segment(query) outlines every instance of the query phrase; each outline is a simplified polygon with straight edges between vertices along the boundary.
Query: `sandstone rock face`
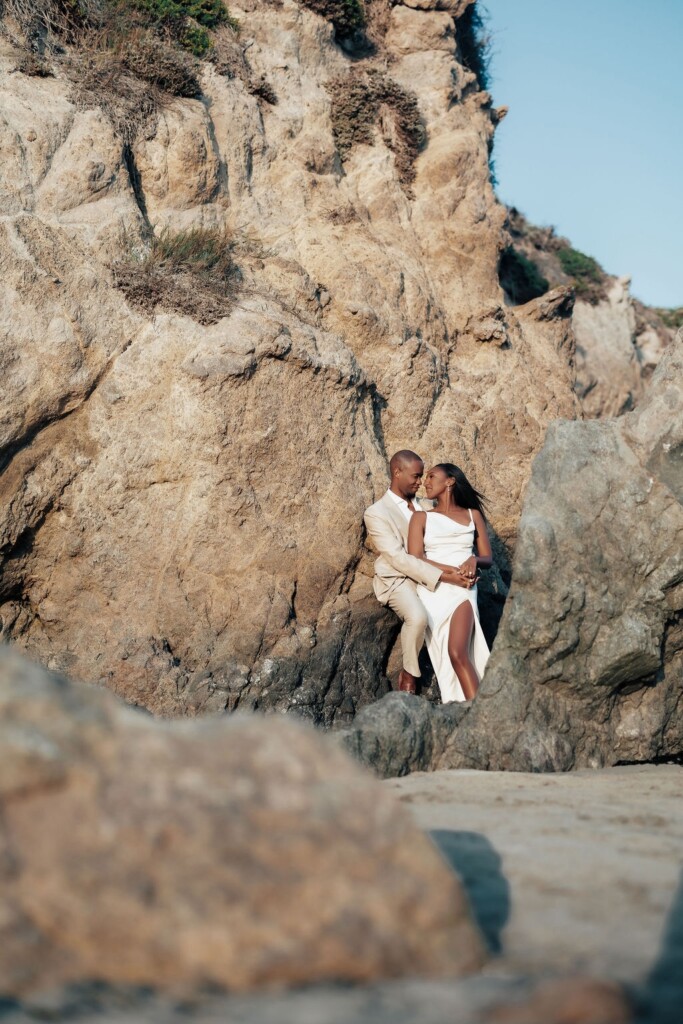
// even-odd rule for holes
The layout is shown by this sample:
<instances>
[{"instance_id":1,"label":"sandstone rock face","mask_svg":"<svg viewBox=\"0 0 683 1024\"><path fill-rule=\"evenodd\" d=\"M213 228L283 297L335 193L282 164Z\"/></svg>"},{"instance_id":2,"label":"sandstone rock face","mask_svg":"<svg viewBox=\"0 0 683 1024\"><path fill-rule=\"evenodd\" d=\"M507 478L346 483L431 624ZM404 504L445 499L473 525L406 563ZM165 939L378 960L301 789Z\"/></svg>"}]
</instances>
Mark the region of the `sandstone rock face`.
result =
<instances>
[{"instance_id":1,"label":"sandstone rock face","mask_svg":"<svg viewBox=\"0 0 683 1024\"><path fill-rule=\"evenodd\" d=\"M394 695L362 713L341 739L358 757L388 776L426 767L470 767L540 771L558 771L680 756L683 751L683 628L683 343L670 346L637 410L615 421L558 422L549 429L544 448L535 461L525 500L514 564L513 585L482 686L474 702L454 713L405 696L399 706Z\"/></svg>"},{"instance_id":2,"label":"sandstone rock face","mask_svg":"<svg viewBox=\"0 0 683 1024\"><path fill-rule=\"evenodd\" d=\"M329 22L291 0L279 5L233 4L254 76L265 76L279 98L272 106L206 65L202 100L169 100L153 123L125 146L101 110L74 95L65 78L36 79L13 70L18 56L3 43L2 125L3 301L0 361L6 380L0 415L0 618L2 634L51 667L110 687L131 701L168 716L253 707L293 710L325 724L344 722L388 688L383 671L397 631L394 616L378 607L371 590L371 561L362 544L362 511L386 486L385 458L398 447L416 447L428 462L452 459L490 496L499 567L481 610L494 630L509 580L506 549L515 539L522 492L549 421L577 415L572 366L571 297L563 287L514 310L505 303L496 272L506 210L493 197L487 162L495 121L490 98L460 59L458 20L468 3L385 6L383 40L376 55L357 61L336 45ZM176 314L141 315L129 307L108 270L127 244L141 244L150 229L218 226L242 242L242 290L232 314L208 328ZM356 74L359 66L387 69L397 85L415 91L426 134L409 195L396 169L390 112L382 111L372 144L356 145L341 161L333 133L331 83Z\"/></svg>"},{"instance_id":3,"label":"sandstone rock face","mask_svg":"<svg viewBox=\"0 0 683 1024\"><path fill-rule=\"evenodd\" d=\"M454 977L475 970L484 962L484 946L455 875L402 809L339 750L308 727L279 719L241 716L182 723L160 722L124 706L103 689L65 682L2 648L0 652L0 824L1 924L0 990L5 996L87 980L188 992L210 983L234 990L325 981L361 981L400 976Z\"/></svg>"},{"instance_id":4,"label":"sandstone rock face","mask_svg":"<svg viewBox=\"0 0 683 1024\"><path fill-rule=\"evenodd\" d=\"M665 324L658 310L646 306L630 294L630 277L613 277L590 258L573 250L569 240L557 235L553 226L539 227L531 224L515 206L508 208L507 226L515 258L507 269L501 263L501 278L509 302L518 301L514 291L543 288L541 277L551 289L561 285L576 285L577 296L572 317L572 325L576 340L575 367L576 372L575 387L583 415L590 418L608 418L630 411L646 391L650 379L664 352L673 339L676 332ZM584 275L575 280L566 270L562 258L563 252L572 251L584 269ZM519 262L520 256L531 263L540 276L532 282Z\"/></svg>"},{"instance_id":5,"label":"sandstone rock face","mask_svg":"<svg viewBox=\"0 0 683 1024\"><path fill-rule=\"evenodd\" d=\"M662 356L669 339L666 329L656 330L654 325L638 319L636 307L629 292L629 277L612 279L606 300L594 305L581 301L576 302L573 314L573 324L576 341L576 388L584 414L588 417L614 417L632 409L645 392L652 373Z\"/></svg>"}]
</instances>

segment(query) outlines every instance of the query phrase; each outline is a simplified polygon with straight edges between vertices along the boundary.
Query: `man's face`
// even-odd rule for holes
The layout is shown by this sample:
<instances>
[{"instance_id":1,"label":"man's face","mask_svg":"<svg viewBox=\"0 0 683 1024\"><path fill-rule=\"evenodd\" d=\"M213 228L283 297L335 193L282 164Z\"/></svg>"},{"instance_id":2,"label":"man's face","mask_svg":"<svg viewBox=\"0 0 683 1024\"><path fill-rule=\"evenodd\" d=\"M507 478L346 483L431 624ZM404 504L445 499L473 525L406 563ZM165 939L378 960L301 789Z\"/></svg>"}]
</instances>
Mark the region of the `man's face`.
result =
<instances>
[{"instance_id":1,"label":"man's face","mask_svg":"<svg viewBox=\"0 0 683 1024\"><path fill-rule=\"evenodd\" d=\"M424 463L420 460L414 460L405 463L395 471L394 478L394 487L404 498L411 499L415 496L420 486L424 470Z\"/></svg>"}]
</instances>

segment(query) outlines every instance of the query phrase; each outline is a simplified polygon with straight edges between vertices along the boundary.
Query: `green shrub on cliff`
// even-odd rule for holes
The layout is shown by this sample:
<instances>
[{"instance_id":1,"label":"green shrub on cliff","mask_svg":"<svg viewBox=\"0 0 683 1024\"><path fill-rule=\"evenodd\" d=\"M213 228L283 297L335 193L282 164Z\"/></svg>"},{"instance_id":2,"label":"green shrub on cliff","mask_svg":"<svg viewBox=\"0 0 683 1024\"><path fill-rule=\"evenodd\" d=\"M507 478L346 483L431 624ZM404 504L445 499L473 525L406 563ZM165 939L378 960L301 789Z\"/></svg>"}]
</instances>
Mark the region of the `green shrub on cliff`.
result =
<instances>
[{"instance_id":1,"label":"green shrub on cliff","mask_svg":"<svg viewBox=\"0 0 683 1024\"><path fill-rule=\"evenodd\" d=\"M606 293L605 285L606 275L604 271L595 259L569 246L562 246L558 248L556 254L561 266L565 273L572 277L575 290L578 297L592 304L596 304L605 297Z\"/></svg>"},{"instance_id":2,"label":"green shrub on cliff","mask_svg":"<svg viewBox=\"0 0 683 1024\"><path fill-rule=\"evenodd\" d=\"M304 5L333 24L337 36L341 39L347 38L362 30L366 23L365 9L362 0L300 0Z\"/></svg>"},{"instance_id":3,"label":"green shrub on cliff","mask_svg":"<svg viewBox=\"0 0 683 1024\"><path fill-rule=\"evenodd\" d=\"M655 312L659 315L665 326L675 331L683 326L683 307L675 308L655 308Z\"/></svg>"},{"instance_id":4,"label":"green shrub on cliff","mask_svg":"<svg viewBox=\"0 0 683 1024\"><path fill-rule=\"evenodd\" d=\"M213 28L229 20L229 14L222 0L131 0L131 5L142 11L147 12L152 19L160 23L169 23L187 18L192 18L199 24L207 28Z\"/></svg>"},{"instance_id":5,"label":"green shrub on cliff","mask_svg":"<svg viewBox=\"0 0 683 1024\"><path fill-rule=\"evenodd\" d=\"M148 20L150 24L166 32L182 46L198 57L203 57L211 48L210 30L226 24L235 30L239 28L238 22L231 16L222 0L130 0L130 4Z\"/></svg>"},{"instance_id":6,"label":"green shrub on cliff","mask_svg":"<svg viewBox=\"0 0 683 1024\"><path fill-rule=\"evenodd\" d=\"M460 57L463 65L475 74L480 88L486 90L490 88L490 67L492 52L492 41L491 36L487 29L488 14L481 4L475 2L466 9L456 23L456 38Z\"/></svg>"}]
</instances>

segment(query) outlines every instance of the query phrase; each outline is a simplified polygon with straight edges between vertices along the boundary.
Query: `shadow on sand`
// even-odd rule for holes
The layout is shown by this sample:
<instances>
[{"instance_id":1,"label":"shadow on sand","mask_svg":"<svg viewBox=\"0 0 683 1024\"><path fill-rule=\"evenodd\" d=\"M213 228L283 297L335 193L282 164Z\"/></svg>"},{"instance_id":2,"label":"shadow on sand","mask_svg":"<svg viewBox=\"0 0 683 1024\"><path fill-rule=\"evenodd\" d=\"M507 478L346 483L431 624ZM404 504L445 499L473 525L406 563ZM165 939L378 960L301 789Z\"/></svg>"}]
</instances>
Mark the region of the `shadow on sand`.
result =
<instances>
[{"instance_id":1,"label":"shadow on sand","mask_svg":"<svg viewBox=\"0 0 683 1024\"><path fill-rule=\"evenodd\" d=\"M429 834L447 861L459 875L469 899L474 917L492 953L497 954L502 951L501 933L510 915L510 887L501 869L501 858L487 838L480 833L465 831L433 830Z\"/></svg>"},{"instance_id":2,"label":"shadow on sand","mask_svg":"<svg viewBox=\"0 0 683 1024\"><path fill-rule=\"evenodd\" d=\"M683 869L680 875L677 889L665 923L659 954L648 976L644 986L635 990L634 996L641 1009L638 1020L646 1024L680 1024L683 1020Z\"/></svg>"}]
</instances>

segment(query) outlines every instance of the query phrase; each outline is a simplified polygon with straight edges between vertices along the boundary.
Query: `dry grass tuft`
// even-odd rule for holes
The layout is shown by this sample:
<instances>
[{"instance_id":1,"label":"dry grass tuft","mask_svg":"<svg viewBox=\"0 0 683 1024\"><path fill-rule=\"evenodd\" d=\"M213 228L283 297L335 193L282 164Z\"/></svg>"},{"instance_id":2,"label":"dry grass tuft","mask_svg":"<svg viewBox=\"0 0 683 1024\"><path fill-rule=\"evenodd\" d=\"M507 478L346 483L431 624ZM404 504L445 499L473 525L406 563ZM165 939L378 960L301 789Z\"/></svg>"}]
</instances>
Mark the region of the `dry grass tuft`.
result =
<instances>
[{"instance_id":1,"label":"dry grass tuft","mask_svg":"<svg viewBox=\"0 0 683 1024\"><path fill-rule=\"evenodd\" d=\"M26 52L17 69L29 74L49 74L52 65L61 66L75 87L77 99L85 105L97 104L102 107L125 142L130 143L142 126L146 126L169 95L197 99L201 94L198 59L211 56L217 29L237 37L239 27L222 0L0 0L0 14L6 30ZM254 82L254 91L270 102L276 98L266 82Z\"/></svg>"},{"instance_id":2,"label":"dry grass tuft","mask_svg":"<svg viewBox=\"0 0 683 1024\"><path fill-rule=\"evenodd\" d=\"M262 99L273 106L277 103L277 96L272 86L266 79L264 75L256 76L253 71L246 55L246 51L237 34L229 28L222 28L214 34L214 44L207 58L214 66L217 72L229 79L237 79L242 81L249 93Z\"/></svg>"},{"instance_id":3,"label":"dry grass tuft","mask_svg":"<svg viewBox=\"0 0 683 1024\"><path fill-rule=\"evenodd\" d=\"M180 48L168 37L130 23L123 19L107 21L98 29L83 30L77 48L63 61L66 73L76 88L78 98L85 106L94 103L101 107L125 143L132 143L139 132L145 130L172 96L196 98L201 95L197 60Z\"/></svg>"},{"instance_id":4,"label":"dry grass tuft","mask_svg":"<svg viewBox=\"0 0 683 1024\"><path fill-rule=\"evenodd\" d=\"M99 106L125 144L131 144L139 133L143 132L154 123L159 110L165 101L163 93L158 89L128 72L120 56L110 51L96 50L69 57L64 63L65 72L75 87L75 100L85 107Z\"/></svg>"},{"instance_id":5,"label":"dry grass tuft","mask_svg":"<svg viewBox=\"0 0 683 1024\"><path fill-rule=\"evenodd\" d=\"M142 80L146 81L173 96L196 98L202 94L197 72L196 61L187 53L149 32L139 32L126 37L118 51L122 63L126 70Z\"/></svg>"},{"instance_id":6,"label":"dry grass tuft","mask_svg":"<svg viewBox=\"0 0 683 1024\"><path fill-rule=\"evenodd\" d=\"M0 0L0 15L4 19L10 18L19 30L32 50L40 51L55 37L70 40L87 22L89 9L92 5L92 0Z\"/></svg>"},{"instance_id":7,"label":"dry grass tuft","mask_svg":"<svg viewBox=\"0 0 683 1024\"><path fill-rule=\"evenodd\" d=\"M235 246L234 239L224 231L216 228L193 228L175 233L165 228L158 236L153 237L144 251L139 251L124 238L125 256L112 267L115 283L123 291L131 305L149 314L157 310L187 315L204 325L213 324L229 314L233 306L240 274L233 257Z\"/></svg>"},{"instance_id":8,"label":"dry grass tuft","mask_svg":"<svg viewBox=\"0 0 683 1024\"><path fill-rule=\"evenodd\" d=\"M334 207L329 207L324 210L324 216L327 221L335 225L347 225L354 222L360 222L361 219L357 211L351 202L345 202L338 206Z\"/></svg>"},{"instance_id":9,"label":"dry grass tuft","mask_svg":"<svg viewBox=\"0 0 683 1024\"><path fill-rule=\"evenodd\" d=\"M43 56L33 51L25 51L20 58L17 63L14 70L28 76L42 78L53 77L53 72L49 64Z\"/></svg>"}]
</instances>

